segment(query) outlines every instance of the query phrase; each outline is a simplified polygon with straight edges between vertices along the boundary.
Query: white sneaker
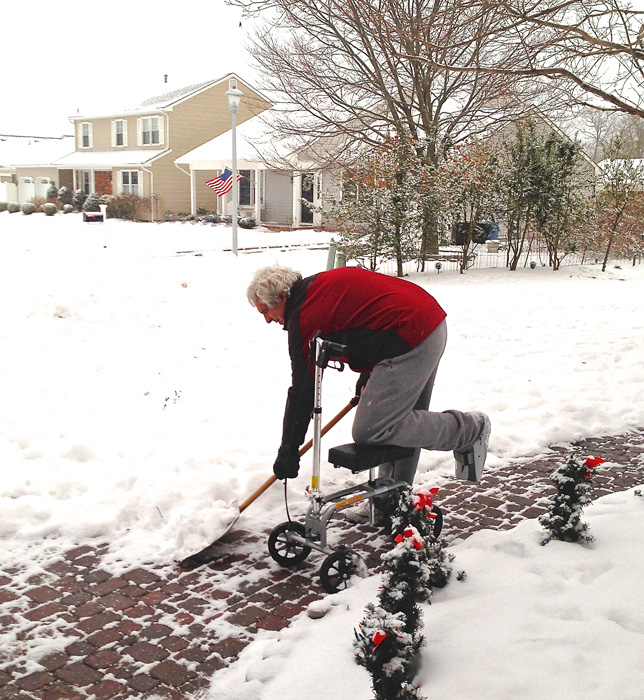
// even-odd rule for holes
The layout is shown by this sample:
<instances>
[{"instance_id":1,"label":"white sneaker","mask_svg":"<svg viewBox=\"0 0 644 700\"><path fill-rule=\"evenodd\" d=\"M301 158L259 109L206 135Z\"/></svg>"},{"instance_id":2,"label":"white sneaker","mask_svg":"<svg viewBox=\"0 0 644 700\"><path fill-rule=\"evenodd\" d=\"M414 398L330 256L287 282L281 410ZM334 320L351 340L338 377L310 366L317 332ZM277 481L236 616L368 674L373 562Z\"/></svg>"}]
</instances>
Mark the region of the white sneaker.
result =
<instances>
[{"instance_id":1,"label":"white sneaker","mask_svg":"<svg viewBox=\"0 0 644 700\"><path fill-rule=\"evenodd\" d=\"M370 523L371 516L369 500L363 500L353 507L343 511L345 519L356 524ZM381 517L380 511L376 508L374 508L374 524L378 524Z\"/></svg>"},{"instance_id":2,"label":"white sneaker","mask_svg":"<svg viewBox=\"0 0 644 700\"><path fill-rule=\"evenodd\" d=\"M481 430L478 437L471 447L461 452L454 450L454 456L456 461L455 470L455 474L457 478L462 480L477 481L481 480L484 465L487 457L488 447L491 430L491 422L489 417L485 413L479 412L471 412L471 415L481 421Z\"/></svg>"}]
</instances>

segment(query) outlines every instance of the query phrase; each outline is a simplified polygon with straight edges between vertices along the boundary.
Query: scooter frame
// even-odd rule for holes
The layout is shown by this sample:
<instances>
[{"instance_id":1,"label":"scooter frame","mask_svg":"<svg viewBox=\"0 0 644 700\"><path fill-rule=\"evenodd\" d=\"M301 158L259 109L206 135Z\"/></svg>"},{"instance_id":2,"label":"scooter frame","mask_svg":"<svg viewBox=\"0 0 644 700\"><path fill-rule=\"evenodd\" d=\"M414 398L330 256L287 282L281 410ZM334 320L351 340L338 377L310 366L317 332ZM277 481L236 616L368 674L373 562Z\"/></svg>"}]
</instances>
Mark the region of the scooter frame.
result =
<instances>
[{"instance_id":1,"label":"scooter frame","mask_svg":"<svg viewBox=\"0 0 644 700\"><path fill-rule=\"evenodd\" d=\"M322 583L328 592L340 590L328 577L329 568L340 567L340 579L344 581L357 570L358 555L345 547L334 549L327 547L327 526L335 513L365 500L369 500L370 512L370 523L374 522L374 499L400 490L408 484L403 481L395 481L390 478L377 476L377 467L369 469L369 480L325 496L320 489L322 410L322 384L324 369L329 368L343 371L347 353L347 346L327 340L319 333L311 340L311 354L315 361L312 454L312 473L310 485L307 489L309 503L304 526L288 521L276 527L269 538L269 550L272 557L282 565L289 566L303 561L313 549L327 555L321 569ZM286 537L282 543L288 552L289 547L299 550L292 556L283 556L276 551L276 541L282 536Z\"/></svg>"}]
</instances>

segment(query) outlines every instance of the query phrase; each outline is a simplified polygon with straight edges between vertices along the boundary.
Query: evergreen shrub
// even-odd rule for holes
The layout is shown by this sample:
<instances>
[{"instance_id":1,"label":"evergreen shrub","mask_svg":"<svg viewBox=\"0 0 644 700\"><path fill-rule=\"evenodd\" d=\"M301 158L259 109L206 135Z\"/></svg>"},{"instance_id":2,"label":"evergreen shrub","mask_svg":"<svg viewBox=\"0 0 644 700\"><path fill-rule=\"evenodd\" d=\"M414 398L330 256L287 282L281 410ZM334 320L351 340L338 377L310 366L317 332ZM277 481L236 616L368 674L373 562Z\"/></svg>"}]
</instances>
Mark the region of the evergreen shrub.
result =
<instances>
[{"instance_id":1,"label":"evergreen shrub","mask_svg":"<svg viewBox=\"0 0 644 700\"><path fill-rule=\"evenodd\" d=\"M48 202L48 203L43 204L41 208L43 212L44 212L46 216L52 216L57 213L57 208L56 204L52 202Z\"/></svg>"},{"instance_id":2,"label":"evergreen shrub","mask_svg":"<svg viewBox=\"0 0 644 700\"><path fill-rule=\"evenodd\" d=\"M58 191L58 198L61 204L64 205L68 204L72 204L73 197L73 193L66 186L62 186Z\"/></svg>"},{"instance_id":3,"label":"evergreen shrub","mask_svg":"<svg viewBox=\"0 0 644 700\"><path fill-rule=\"evenodd\" d=\"M82 206L82 212L96 212L100 211L100 201L99 196L93 193L88 195L84 202Z\"/></svg>"},{"instance_id":4,"label":"evergreen shrub","mask_svg":"<svg viewBox=\"0 0 644 700\"><path fill-rule=\"evenodd\" d=\"M588 524L581 520L583 508L591 502L589 496L592 485L592 469L605 461L598 457L589 457L583 462L572 455L566 462L555 469L552 476L552 480L556 488L556 492L551 501L549 511L538 518L539 522L547 532L540 542L543 546L553 539L569 542L590 542L594 539L592 535L588 534Z\"/></svg>"},{"instance_id":5,"label":"evergreen shrub","mask_svg":"<svg viewBox=\"0 0 644 700\"><path fill-rule=\"evenodd\" d=\"M24 215L30 215L34 213L37 209L36 205L32 202L27 202L22 205L21 209Z\"/></svg>"},{"instance_id":6,"label":"evergreen shrub","mask_svg":"<svg viewBox=\"0 0 644 700\"><path fill-rule=\"evenodd\" d=\"M7 211L10 213L16 213L20 211L21 209L20 204L17 202L9 202L7 205Z\"/></svg>"}]
</instances>

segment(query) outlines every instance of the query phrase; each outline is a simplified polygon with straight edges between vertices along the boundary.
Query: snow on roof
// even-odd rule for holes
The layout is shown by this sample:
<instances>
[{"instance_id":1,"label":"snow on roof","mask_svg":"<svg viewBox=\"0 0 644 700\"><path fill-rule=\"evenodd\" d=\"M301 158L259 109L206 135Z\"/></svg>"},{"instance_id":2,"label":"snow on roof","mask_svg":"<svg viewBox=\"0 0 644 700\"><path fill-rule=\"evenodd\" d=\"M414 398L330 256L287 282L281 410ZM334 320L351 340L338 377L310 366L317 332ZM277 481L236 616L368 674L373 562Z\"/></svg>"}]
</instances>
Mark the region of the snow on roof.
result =
<instances>
[{"instance_id":1,"label":"snow on roof","mask_svg":"<svg viewBox=\"0 0 644 700\"><path fill-rule=\"evenodd\" d=\"M48 165L54 160L63 156L74 150L74 136L50 137L34 136L0 135L0 167L35 166Z\"/></svg>"},{"instance_id":2,"label":"snow on roof","mask_svg":"<svg viewBox=\"0 0 644 700\"><path fill-rule=\"evenodd\" d=\"M72 153L56 160L51 164L57 167L65 166L70 167L85 167L106 168L141 165L150 162L168 151L168 149L154 150L144 150L97 151L80 151Z\"/></svg>"},{"instance_id":3,"label":"snow on roof","mask_svg":"<svg viewBox=\"0 0 644 700\"><path fill-rule=\"evenodd\" d=\"M298 168L296 153L297 149L292 142L276 138L270 123L270 110L244 122L236 128L237 152L238 163L246 163L269 167ZM182 165L191 165L193 169L220 169L230 165L232 157L232 134L232 128L176 159L175 163Z\"/></svg>"},{"instance_id":4,"label":"snow on roof","mask_svg":"<svg viewBox=\"0 0 644 700\"><path fill-rule=\"evenodd\" d=\"M207 81L176 89L160 95L148 98L142 101L136 108L147 108L160 109L168 106L219 81Z\"/></svg>"}]
</instances>

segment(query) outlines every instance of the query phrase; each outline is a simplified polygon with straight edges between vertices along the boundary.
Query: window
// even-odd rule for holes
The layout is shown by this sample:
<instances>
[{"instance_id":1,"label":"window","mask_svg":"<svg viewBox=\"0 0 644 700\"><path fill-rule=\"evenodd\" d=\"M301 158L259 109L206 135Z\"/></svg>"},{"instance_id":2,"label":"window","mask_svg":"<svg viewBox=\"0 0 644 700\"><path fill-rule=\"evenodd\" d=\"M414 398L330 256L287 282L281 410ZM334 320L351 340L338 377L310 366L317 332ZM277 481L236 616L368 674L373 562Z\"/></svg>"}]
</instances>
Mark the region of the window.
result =
<instances>
[{"instance_id":1,"label":"window","mask_svg":"<svg viewBox=\"0 0 644 700\"><path fill-rule=\"evenodd\" d=\"M240 170L239 173L242 177L239 181L239 204L249 206L253 204L253 190L251 176L251 170Z\"/></svg>"},{"instance_id":2,"label":"window","mask_svg":"<svg viewBox=\"0 0 644 700\"><path fill-rule=\"evenodd\" d=\"M148 117L143 117L139 119L139 145L157 145L163 143L162 122L160 116L152 116Z\"/></svg>"},{"instance_id":3,"label":"window","mask_svg":"<svg viewBox=\"0 0 644 700\"><path fill-rule=\"evenodd\" d=\"M127 122L122 119L112 121L112 147L122 147L127 146Z\"/></svg>"},{"instance_id":4,"label":"window","mask_svg":"<svg viewBox=\"0 0 644 700\"><path fill-rule=\"evenodd\" d=\"M79 124L79 148L91 148L93 144L92 143L92 124L88 122L84 122Z\"/></svg>"},{"instance_id":5,"label":"window","mask_svg":"<svg viewBox=\"0 0 644 700\"><path fill-rule=\"evenodd\" d=\"M138 196L140 195L139 184L139 171L121 171L121 194L129 194Z\"/></svg>"},{"instance_id":6,"label":"window","mask_svg":"<svg viewBox=\"0 0 644 700\"><path fill-rule=\"evenodd\" d=\"M83 192L87 195L91 194L91 173L88 171L84 171L82 174L82 188Z\"/></svg>"}]
</instances>

